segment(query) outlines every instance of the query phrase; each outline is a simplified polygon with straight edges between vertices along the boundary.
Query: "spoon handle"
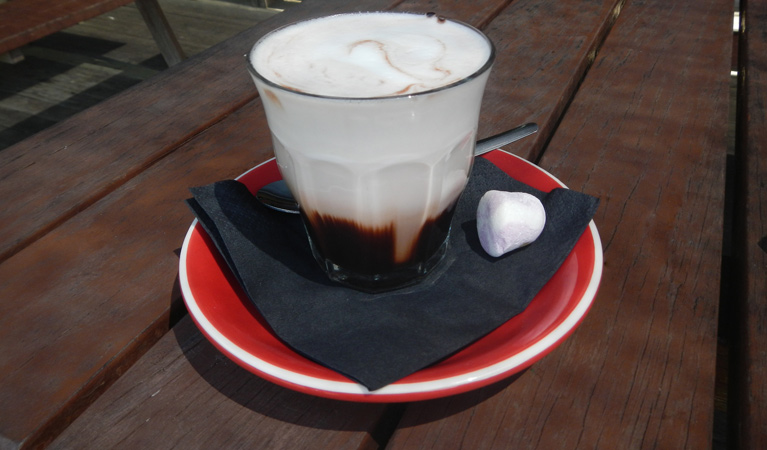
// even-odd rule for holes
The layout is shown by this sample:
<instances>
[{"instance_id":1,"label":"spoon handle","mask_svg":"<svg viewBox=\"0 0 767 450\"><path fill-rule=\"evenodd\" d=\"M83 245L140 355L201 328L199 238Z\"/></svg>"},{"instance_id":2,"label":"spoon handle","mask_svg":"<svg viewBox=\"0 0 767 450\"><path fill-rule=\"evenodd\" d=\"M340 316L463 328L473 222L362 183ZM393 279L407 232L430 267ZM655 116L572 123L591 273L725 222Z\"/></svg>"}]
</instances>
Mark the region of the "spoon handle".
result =
<instances>
[{"instance_id":1,"label":"spoon handle","mask_svg":"<svg viewBox=\"0 0 767 450\"><path fill-rule=\"evenodd\" d=\"M264 186L258 191L256 196L265 206L283 212L298 214L298 206L283 179ZM534 123L528 123L491 137L479 140L476 143L474 155L478 156L523 138L537 132L539 127Z\"/></svg>"},{"instance_id":2,"label":"spoon handle","mask_svg":"<svg viewBox=\"0 0 767 450\"><path fill-rule=\"evenodd\" d=\"M474 155L478 156L518 140L535 133L538 131L538 126L534 123L528 123L488 138L478 140L476 144Z\"/></svg>"}]
</instances>

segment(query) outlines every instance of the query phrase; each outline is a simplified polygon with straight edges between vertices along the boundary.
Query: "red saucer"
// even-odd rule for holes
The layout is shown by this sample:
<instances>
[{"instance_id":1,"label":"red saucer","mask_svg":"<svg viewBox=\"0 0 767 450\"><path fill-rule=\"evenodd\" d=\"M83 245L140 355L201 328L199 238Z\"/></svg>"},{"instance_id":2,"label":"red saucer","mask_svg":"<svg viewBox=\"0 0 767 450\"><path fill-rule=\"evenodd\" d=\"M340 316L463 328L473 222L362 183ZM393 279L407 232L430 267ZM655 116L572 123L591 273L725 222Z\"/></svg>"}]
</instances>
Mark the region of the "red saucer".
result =
<instances>
[{"instance_id":1,"label":"red saucer","mask_svg":"<svg viewBox=\"0 0 767 450\"><path fill-rule=\"evenodd\" d=\"M602 246L593 220L564 263L525 310L491 333L449 358L383 388L373 392L335 372L298 355L273 335L268 326L238 285L200 225L195 220L189 229L182 248L180 267L181 287L188 310L199 328L216 347L238 364L257 375L288 388L318 396L362 402L404 402L448 396L482 387L522 371L550 352L570 335L586 315L596 294L602 271ZM514 178L542 191L565 186L546 171L514 155L497 150L483 156ZM281 178L273 158L247 172L239 178L254 194L261 186Z\"/></svg>"}]
</instances>

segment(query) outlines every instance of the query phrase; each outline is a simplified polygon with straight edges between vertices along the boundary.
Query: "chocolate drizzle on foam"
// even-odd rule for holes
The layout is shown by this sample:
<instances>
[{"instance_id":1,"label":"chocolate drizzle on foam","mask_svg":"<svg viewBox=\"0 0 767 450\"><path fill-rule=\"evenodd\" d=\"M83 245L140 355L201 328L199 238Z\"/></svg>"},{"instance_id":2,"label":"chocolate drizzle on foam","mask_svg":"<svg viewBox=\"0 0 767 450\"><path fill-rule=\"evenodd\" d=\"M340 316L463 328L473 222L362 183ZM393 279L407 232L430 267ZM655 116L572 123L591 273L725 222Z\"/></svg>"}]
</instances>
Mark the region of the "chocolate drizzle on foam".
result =
<instances>
[{"instance_id":1,"label":"chocolate drizzle on foam","mask_svg":"<svg viewBox=\"0 0 767 450\"><path fill-rule=\"evenodd\" d=\"M404 75L413 79L419 79L418 75L407 71L393 62L386 47L386 43L371 39L365 39L350 43L348 53L351 54L360 46L371 45L375 47L381 55L387 66L396 71ZM394 91L392 95L401 95L417 88L429 88L423 83L412 83L407 85L398 91ZM444 78L451 76L452 71L435 65L432 69L436 72L442 73ZM444 53L446 50L446 45L438 39L434 39L441 44ZM379 83L384 84L388 81L382 79Z\"/></svg>"},{"instance_id":2,"label":"chocolate drizzle on foam","mask_svg":"<svg viewBox=\"0 0 767 450\"><path fill-rule=\"evenodd\" d=\"M467 26L433 13L426 14L388 13L381 12L338 15L315 19L281 28L262 38L249 56L256 75L284 89L319 96L343 98L374 98L415 94L450 85L474 74L484 66L492 54L492 48L481 34Z\"/></svg>"}]
</instances>

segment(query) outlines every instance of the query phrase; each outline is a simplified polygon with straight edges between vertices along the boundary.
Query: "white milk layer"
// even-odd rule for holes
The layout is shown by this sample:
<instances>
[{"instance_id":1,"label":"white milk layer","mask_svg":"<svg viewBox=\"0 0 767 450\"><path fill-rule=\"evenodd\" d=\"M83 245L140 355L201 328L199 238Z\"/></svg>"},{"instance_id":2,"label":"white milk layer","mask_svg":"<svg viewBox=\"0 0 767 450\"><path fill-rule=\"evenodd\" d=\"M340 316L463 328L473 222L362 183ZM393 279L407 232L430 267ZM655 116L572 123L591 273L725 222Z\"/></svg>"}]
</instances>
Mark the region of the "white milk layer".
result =
<instances>
[{"instance_id":1,"label":"white milk layer","mask_svg":"<svg viewBox=\"0 0 767 450\"><path fill-rule=\"evenodd\" d=\"M320 19L278 30L275 37L260 41L251 54L261 74L265 63L271 68L264 77L290 89L282 89L253 76L266 112L280 171L305 213L327 216L354 223L365 229L392 227L396 233L396 263L406 263L425 223L438 217L458 198L468 179L472 163L480 107L493 48L483 35L471 28L423 15L380 13L364 13ZM349 58L369 61L366 69L349 69ZM397 95L404 87L428 90L417 95ZM382 45L348 44L375 40ZM397 47L395 51L381 52L381 48ZM429 90L444 84L451 85L445 89ZM303 91L324 96L304 95Z\"/></svg>"},{"instance_id":2,"label":"white milk layer","mask_svg":"<svg viewBox=\"0 0 767 450\"><path fill-rule=\"evenodd\" d=\"M430 15L391 13L360 13L332 16L308 21L286 27L270 34L257 45L251 55L252 64L262 76L272 82L287 88L317 95L360 98L399 95L420 92L452 84L471 75L481 68L489 58L490 49L484 36L466 26Z\"/></svg>"}]
</instances>

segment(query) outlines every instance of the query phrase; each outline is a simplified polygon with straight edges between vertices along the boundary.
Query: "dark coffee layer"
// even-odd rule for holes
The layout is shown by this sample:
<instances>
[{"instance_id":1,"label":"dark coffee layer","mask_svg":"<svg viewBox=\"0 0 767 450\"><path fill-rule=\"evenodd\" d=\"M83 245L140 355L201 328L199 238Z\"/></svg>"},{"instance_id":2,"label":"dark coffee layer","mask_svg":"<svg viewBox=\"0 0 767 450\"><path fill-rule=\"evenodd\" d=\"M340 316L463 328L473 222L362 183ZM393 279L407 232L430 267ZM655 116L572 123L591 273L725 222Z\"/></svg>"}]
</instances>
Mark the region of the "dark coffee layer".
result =
<instances>
[{"instance_id":1,"label":"dark coffee layer","mask_svg":"<svg viewBox=\"0 0 767 450\"><path fill-rule=\"evenodd\" d=\"M437 251L447 238L454 210L454 204L439 215L426 221L422 226L417 238L405 257L398 261L396 257L396 229L394 224L378 227L367 227L346 219L315 213L302 213L311 239L324 258L346 270L368 275L384 274L423 263Z\"/></svg>"}]
</instances>

